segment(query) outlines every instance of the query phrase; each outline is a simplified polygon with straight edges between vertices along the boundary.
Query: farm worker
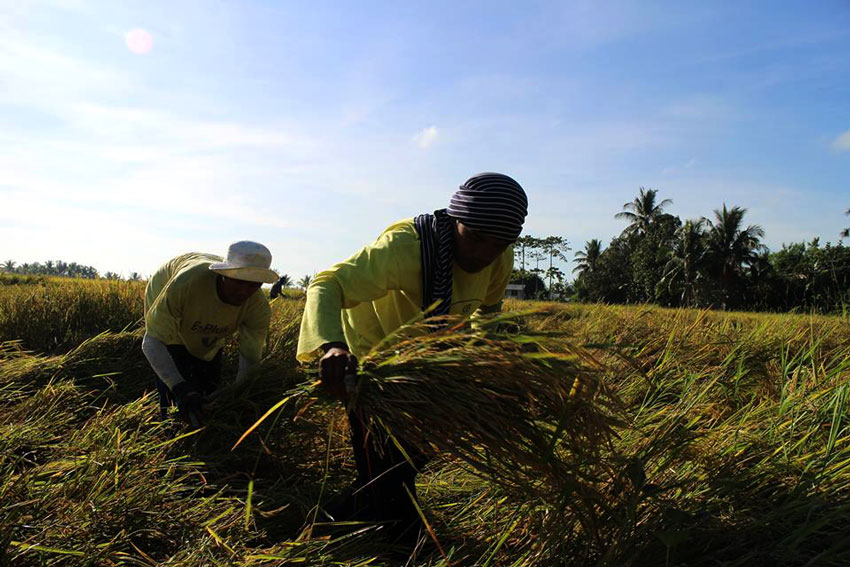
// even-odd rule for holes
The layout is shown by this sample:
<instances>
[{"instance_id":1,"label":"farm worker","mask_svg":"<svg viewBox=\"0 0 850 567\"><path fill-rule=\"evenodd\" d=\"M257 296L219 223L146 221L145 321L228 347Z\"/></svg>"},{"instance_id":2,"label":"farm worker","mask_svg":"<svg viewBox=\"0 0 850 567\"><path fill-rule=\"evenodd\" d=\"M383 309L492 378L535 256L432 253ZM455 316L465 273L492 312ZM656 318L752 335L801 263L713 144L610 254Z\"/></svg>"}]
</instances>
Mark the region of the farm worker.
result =
<instances>
[{"instance_id":1,"label":"farm worker","mask_svg":"<svg viewBox=\"0 0 850 567\"><path fill-rule=\"evenodd\" d=\"M288 275L284 274L273 284L270 290L269 297L270 299L274 299L279 296L280 296L284 287L288 287L290 284L290 280Z\"/></svg>"},{"instance_id":2,"label":"farm worker","mask_svg":"<svg viewBox=\"0 0 850 567\"><path fill-rule=\"evenodd\" d=\"M308 288L296 357L304 363L319 359L321 385L337 397L345 398L344 378L356 372L357 359L393 331L427 311L428 316L498 312L513 269L512 243L519 237L527 211L527 197L521 186L509 176L497 173L481 173L465 181L452 197L448 208L399 221L386 228L374 242L365 246L348 259L317 275ZM366 436L361 417L348 415L358 475L352 487L324 508L335 521L365 519L388 522L392 536L402 543L411 543L420 528L419 516L405 486L415 498L415 477L425 458L406 446L412 465L390 441ZM379 452L374 443L384 445ZM436 309L427 310L438 301Z\"/></svg>"},{"instance_id":3,"label":"farm worker","mask_svg":"<svg viewBox=\"0 0 850 567\"><path fill-rule=\"evenodd\" d=\"M226 262L219 256L202 253L189 253L175 257L159 268L148 281L144 302L145 328L142 349L157 377L156 382L163 418L170 406L176 404L183 419L197 418L207 397L217 388L221 377L221 351L227 339L237 332L240 352L237 381L244 379L261 358L270 322L270 308L268 300L260 290L262 283L272 283L279 278L271 268L271 253L264 245L249 241L241 241L229 245Z\"/></svg>"}]
</instances>

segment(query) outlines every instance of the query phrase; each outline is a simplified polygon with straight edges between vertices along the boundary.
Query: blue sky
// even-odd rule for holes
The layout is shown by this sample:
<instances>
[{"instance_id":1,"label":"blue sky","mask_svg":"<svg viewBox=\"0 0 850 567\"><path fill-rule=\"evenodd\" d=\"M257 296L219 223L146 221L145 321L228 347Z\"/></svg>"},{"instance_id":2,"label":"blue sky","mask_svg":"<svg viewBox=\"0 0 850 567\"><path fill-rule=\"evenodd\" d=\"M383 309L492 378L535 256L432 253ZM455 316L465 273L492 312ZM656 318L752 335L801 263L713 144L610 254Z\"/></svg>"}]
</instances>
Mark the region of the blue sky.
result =
<instances>
[{"instance_id":1,"label":"blue sky","mask_svg":"<svg viewBox=\"0 0 850 567\"><path fill-rule=\"evenodd\" d=\"M24 262L65 259L112 271L149 273L169 257L190 250L224 253L230 241L253 238L270 246L277 269L299 278L345 258L394 220L445 206L456 185L477 171L494 170L511 174L524 185L531 201L526 233L565 236L577 250L591 237L607 242L624 227L612 216L643 187L655 187L682 219L709 216L724 203L749 208L747 221L763 225L769 247L816 237L833 241L850 221L843 213L850 205L850 2L427 2L91 2L84 0L0 1L0 258ZM139 54L128 49L127 32L142 28L154 39L151 51Z\"/></svg>"}]
</instances>

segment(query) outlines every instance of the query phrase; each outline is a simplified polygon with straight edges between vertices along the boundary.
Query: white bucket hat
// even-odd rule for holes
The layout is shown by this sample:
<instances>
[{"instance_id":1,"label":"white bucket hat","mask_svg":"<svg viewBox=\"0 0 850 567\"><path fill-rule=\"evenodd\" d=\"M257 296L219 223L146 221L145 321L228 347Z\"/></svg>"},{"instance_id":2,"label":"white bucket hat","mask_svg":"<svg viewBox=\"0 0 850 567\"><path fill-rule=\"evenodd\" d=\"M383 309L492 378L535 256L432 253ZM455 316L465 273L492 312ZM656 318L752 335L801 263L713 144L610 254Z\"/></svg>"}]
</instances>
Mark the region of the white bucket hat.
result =
<instances>
[{"instance_id":1,"label":"white bucket hat","mask_svg":"<svg viewBox=\"0 0 850 567\"><path fill-rule=\"evenodd\" d=\"M270 251L262 244L250 241L239 241L230 245L228 249L227 258L225 262L210 264L209 269L222 275L235 279L246 281L264 283L274 283L279 279L278 274L270 268L272 257Z\"/></svg>"}]
</instances>

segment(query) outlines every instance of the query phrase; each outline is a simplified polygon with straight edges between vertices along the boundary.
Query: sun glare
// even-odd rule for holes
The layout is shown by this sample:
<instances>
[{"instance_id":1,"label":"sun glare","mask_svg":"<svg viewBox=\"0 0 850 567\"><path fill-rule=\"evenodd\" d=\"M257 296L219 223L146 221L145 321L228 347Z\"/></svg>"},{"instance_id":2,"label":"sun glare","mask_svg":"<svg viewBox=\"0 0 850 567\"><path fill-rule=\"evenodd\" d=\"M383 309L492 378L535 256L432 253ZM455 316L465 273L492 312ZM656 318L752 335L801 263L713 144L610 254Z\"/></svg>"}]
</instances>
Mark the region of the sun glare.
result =
<instances>
[{"instance_id":1,"label":"sun glare","mask_svg":"<svg viewBox=\"0 0 850 567\"><path fill-rule=\"evenodd\" d=\"M149 32L143 29L134 29L127 32L125 37L127 46L132 53L139 54L146 54L151 51L153 44L153 38Z\"/></svg>"}]
</instances>

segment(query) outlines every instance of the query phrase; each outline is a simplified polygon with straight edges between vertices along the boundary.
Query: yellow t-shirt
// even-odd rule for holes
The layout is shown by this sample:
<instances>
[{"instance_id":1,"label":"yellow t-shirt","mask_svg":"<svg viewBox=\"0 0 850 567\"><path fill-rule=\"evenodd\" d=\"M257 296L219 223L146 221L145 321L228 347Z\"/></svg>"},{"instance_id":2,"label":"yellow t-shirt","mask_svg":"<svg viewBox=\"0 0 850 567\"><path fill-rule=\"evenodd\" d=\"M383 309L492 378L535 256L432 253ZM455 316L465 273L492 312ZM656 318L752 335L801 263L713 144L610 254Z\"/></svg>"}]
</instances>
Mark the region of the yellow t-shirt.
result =
<instances>
[{"instance_id":1,"label":"yellow t-shirt","mask_svg":"<svg viewBox=\"0 0 850 567\"><path fill-rule=\"evenodd\" d=\"M267 297L258 289L242 306L235 306L225 303L219 298L216 288L217 274L209 269L210 263L221 262L222 258L214 255L199 253L189 253L174 258L158 269L148 282L145 297L145 319L146 333L168 345L183 344L194 357L210 361L224 345L227 338L238 332L240 354L250 361L255 362L261 358L269 325L271 312Z\"/></svg>"},{"instance_id":2,"label":"yellow t-shirt","mask_svg":"<svg viewBox=\"0 0 850 567\"><path fill-rule=\"evenodd\" d=\"M421 257L419 236L411 217L395 223L386 229L373 244L367 245L348 259L317 275L307 290L307 299L301 325L297 355L298 361L307 362L316 357L323 343L345 342L356 356L362 356L383 338L422 313ZM480 307L492 307L501 303L513 269L513 253L510 246L496 261L478 273L470 274L454 264L451 314L472 314Z\"/></svg>"}]
</instances>

